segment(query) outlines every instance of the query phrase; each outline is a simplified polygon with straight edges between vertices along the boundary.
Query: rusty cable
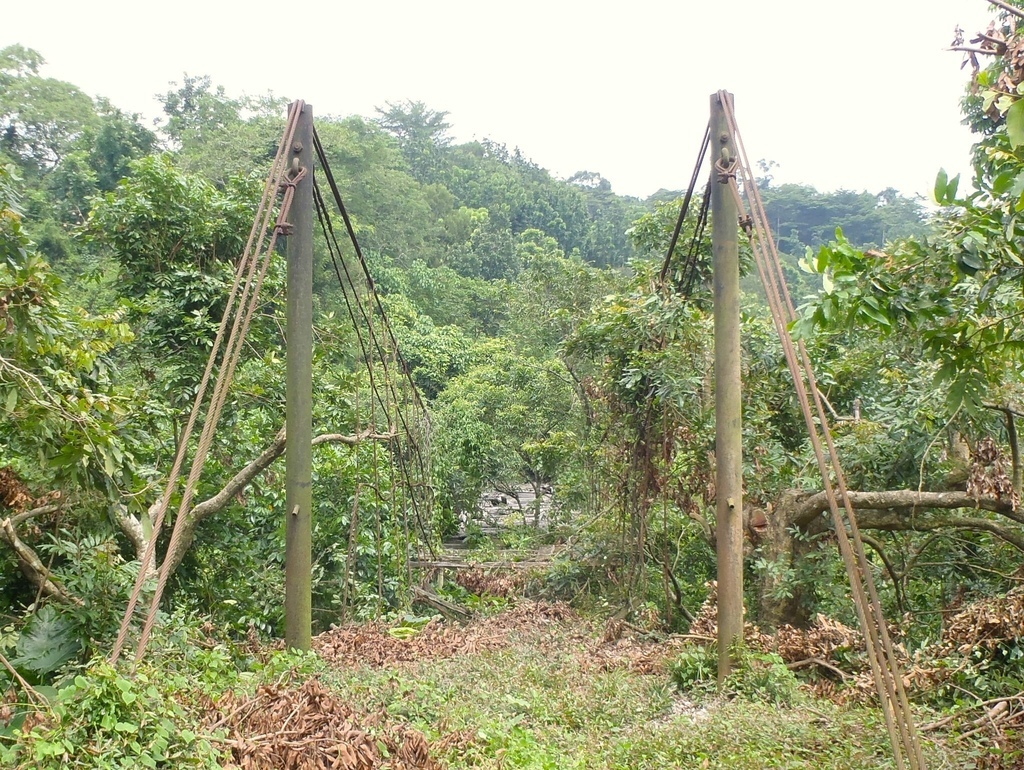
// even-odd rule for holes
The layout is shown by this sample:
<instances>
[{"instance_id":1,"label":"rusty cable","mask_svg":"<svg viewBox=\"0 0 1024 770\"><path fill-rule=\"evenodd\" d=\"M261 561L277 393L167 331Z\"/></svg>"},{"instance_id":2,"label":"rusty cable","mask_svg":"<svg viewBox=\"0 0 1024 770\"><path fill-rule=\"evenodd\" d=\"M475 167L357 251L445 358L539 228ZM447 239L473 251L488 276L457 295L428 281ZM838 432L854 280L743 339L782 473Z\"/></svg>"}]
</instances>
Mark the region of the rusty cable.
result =
<instances>
[{"instance_id":1,"label":"rusty cable","mask_svg":"<svg viewBox=\"0 0 1024 770\"><path fill-rule=\"evenodd\" d=\"M286 170L286 158L303 104L300 100L294 104L254 218L253 226L239 262L218 331L184 431L181 436L170 476L155 511L150 539L144 552L139 572L110 657L111 663L115 663L122 653L133 617L155 555L155 548L170 500L178 482L189 442L203 404L210 378L219 357L221 364L207 411L200 440L186 484L165 558L178 546L181 525L193 497L223 404L259 294L278 231L276 225L268 247L262 248L266 240L273 212L272 204ZM135 665L142 659L168 575L166 561L159 570L158 582L136 651ZM229 321L232 327L227 336L227 349L221 354Z\"/></svg>"},{"instance_id":2,"label":"rusty cable","mask_svg":"<svg viewBox=\"0 0 1024 770\"><path fill-rule=\"evenodd\" d=\"M796 317L765 211L738 130L731 102L726 92L719 92L726 118L742 162L738 164L752 212L741 221L750 238L758 269L764 283L772 313L795 385L822 477L842 556L849 576L859 618L866 637L868 655L898 767L904 767L903 753L912 768L924 768L924 761L905 690L884 617L837 453L806 346L802 340L794 347L788 328ZM719 168L740 206L740 212L744 210L734 171L730 175L727 168ZM833 471L853 538L848 537L831 478ZM808 389L813 396L817 420L812 413ZM828 461L822 444L822 436L828 449Z\"/></svg>"},{"instance_id":3,"label":"rusty cable","mask_svg":"<svg viewBox=\"0 0 1024 770\"><path fill-rule=\"evenodd\" d=\"M679 213L666 255L664 259L659 279L660 284L664 285L675 249L695 190L710 142L711 125L710 120L706 127L690 182Z\"/></svg>"}]
</instances>

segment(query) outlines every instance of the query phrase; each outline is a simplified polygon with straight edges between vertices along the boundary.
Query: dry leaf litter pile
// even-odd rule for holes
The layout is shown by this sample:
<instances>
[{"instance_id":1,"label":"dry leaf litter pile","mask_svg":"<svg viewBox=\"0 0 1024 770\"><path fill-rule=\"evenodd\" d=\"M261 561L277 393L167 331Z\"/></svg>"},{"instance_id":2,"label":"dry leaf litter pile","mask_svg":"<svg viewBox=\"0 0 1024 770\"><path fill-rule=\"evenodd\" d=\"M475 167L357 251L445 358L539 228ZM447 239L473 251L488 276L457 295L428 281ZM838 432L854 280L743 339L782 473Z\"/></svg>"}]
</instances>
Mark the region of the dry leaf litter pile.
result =
<instances>
[{"instance_id":1,"label":"dry leaf litter pile","mask_svg":"<svg viewBox=\"0 0 1024 770\"><path fill-rule=\"evenodd\" d=\"M441 766L430 757L427 742L421 734L403 726L385 722L382 715L358 716L314 677L297 688L274 684L261 686L253 695L228 694L219 701L207 720L209 729L226 729L233 762L228 768L246 770L317 770L329 768L339 770L374 770L381 767L396 770L440 770Z\"/></svg>"},{"instance_id":2,"label":"dry leaf litter pile","mask_svg":"<svg viewBox=\"0 0 1024 770\"><path fill-rule=\"evenodd\" d=\"M313 638L313 649L327 662L333 665L346 666L363 664L375 667L464 655L505 648L511 644L510 634L540 631L577 616L566 604L523 601L506 612L464 625L449 624L439 619L430 620L419 632L407 638L395 637L387 624L379 623L335 628Z\"/></svg>"}]
</instances>

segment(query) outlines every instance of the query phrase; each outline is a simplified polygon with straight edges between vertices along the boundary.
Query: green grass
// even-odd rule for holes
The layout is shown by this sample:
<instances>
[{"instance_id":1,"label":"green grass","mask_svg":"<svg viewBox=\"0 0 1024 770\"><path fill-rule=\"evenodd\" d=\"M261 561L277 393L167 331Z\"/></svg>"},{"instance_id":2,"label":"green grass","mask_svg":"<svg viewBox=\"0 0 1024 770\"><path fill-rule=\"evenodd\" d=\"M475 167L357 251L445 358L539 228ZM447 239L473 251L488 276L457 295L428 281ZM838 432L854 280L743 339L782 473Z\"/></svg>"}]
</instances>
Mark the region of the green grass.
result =
<instances>
[{"instance_id":1,"label":"green grass","mask_svg":"<svg viewBox=\"0 0 1024 770\"><path fill-rule=\"evenodd\" d=\"M689 693L678 691L668 674L636 674L623 669L602 672L587 664L585 644L591 631L562 626L544 635L523 636L507 649L380 670L358 667L328 672L327 680L357 707L370 711L385 710L393 719L408 722L435 741L460 730L468 739L439 756L452 768L799 768L893 768L886 731L879 712L866 708L843 708L807 697L788 707L747 695L729 700L707 695L706 686ZM926 745L930 767L961 767L974 765L942 745Z\"/></svg>"},{"instance_id":2,"label":"green grass","mask_svg":"<svg viewBox=\"0 0 1024 770\"><path fill-rule=\"evenodd\" d=\"M717 696L714 684L714 655L695 647L678 654L662 674L643 674L606 665L628 658L596 654L600 626L578 619L541 624L510 635L510 645L501 649L379 669L361 665L331 667L314 655L294 656L277 653L239 658L246 649L205 643L193 632L174 639L132 678L100 661L75 672L74 686L64 686L55 708L62 718L41 723L22 736L0 734L0 765L23 768L75 766L112 768L150 766L216 766L223 734L206 735L201 716L211 699L228 689L252 690L260 683L304 680L315 674L358 712L386 717L364 720L366 725L402 723L421 731L431 743L431 754L453 770L465 768L520 768L566 770L577 768L814 768L853 770L894 767L880 713L864 706L842 708L802 691L792 673L773 655L746 651L737 674L726 681L730 697ZM926 749L929 768L970 768L985 750L977 745L928 743Z\"/></svg>"}]
</instances>

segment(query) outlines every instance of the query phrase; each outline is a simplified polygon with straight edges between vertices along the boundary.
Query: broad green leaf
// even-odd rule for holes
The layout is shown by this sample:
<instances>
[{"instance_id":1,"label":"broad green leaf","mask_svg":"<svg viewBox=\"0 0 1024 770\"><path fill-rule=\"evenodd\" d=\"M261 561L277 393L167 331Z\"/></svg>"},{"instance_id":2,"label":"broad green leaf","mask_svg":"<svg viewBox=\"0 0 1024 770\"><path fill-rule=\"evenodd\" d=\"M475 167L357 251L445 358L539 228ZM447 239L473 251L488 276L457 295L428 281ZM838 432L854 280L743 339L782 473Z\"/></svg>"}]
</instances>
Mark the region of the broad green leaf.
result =
<instances>
[{"instance_id":1,"label":"broad green leaf","mask_svg":"<svg viewBox=\"0 0 1024 770\"><path fill-rule=\"evenodd\" d=\"M882 313L879 309L866 304L865 303L862 307L863 314L880 325L887 328L891 327L891 322L887 316Z\"/></svg>"},{"instance_id":2,"label":"broad green leaf","mask_svg":"<svg viewBox=\"0 0 1024 770\"><path fill-rule=\"evenodd\" d=\"M26 625L19 637L15 647L17 655L11 662L14 666L42 675L52 673L80 652L82 645L73 623L66 618L61 616L50 606L46 604Z\"/></svg>"},{"instance_id":3,"label":"broad green leaf","mask_svg":"<svg viewBox=\"0 0 1024 770\"><path fill-rule=\"evenodd\" d=\"M961 253L958 262L963 272L967 274L972 275L983 268L985 264L984 258L980 255L971 251L966 251Z\"/></svg>"},{"instance_id":4,"label":"broad green leaf","mask_svg":"<svg viewBox=\"0 0 1024 770\"><path fill-rule=\"evenodd\" d=\"M940 169L937 175L934 186L934 196L935 202L941 205L945 199L948 182L948 176L945 169Z\"/></svg>"},{"instance_id":5,"label":"broad green leaf","mask_svg":"<svg viewBox=\"0 0 1024 770\"><path fill-rule=\"evenodd\" d=\"M946 189L946 194L945 198L947 204L951 204L955 203L960 178L959 174L949 180Z\"/></svg>"},{"instance_id":6,"label":"broad green leaf","mask_svg":"<svg viewBox=\"0 0 1024 770\"><path fill-rule=\"evenodd\" d=\"M1006 112L1006 119L1007 135L1011 144L1014 149L1024 144L1024 100L1016 100L1009 108Z\"/></svg>"},{"instance_id":7,"label":"broad green leaf","mask_svg":"<svg viewBox=\"0 0 1024 770\"><path fill-rule=\"evenodd\" d=\"M1013 170L1009 170L1002 173L996 176L992 183L992 190L995 195L1002 195L1012 188L1014 182L1017 176Z\"/></svg>"}]
</instances>

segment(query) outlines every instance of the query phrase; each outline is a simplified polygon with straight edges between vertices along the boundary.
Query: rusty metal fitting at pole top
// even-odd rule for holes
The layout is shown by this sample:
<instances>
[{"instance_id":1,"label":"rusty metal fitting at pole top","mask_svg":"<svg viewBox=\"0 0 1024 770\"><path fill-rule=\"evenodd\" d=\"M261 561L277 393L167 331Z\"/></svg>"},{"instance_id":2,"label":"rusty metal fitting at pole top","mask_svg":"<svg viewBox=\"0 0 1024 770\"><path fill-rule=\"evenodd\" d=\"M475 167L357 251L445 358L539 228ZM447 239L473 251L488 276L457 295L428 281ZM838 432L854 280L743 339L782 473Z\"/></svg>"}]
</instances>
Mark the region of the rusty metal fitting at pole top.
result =
<instances>
[{"instance_id":1,"label":"rusty metal fitting at pole top","mask_svg":"<svg viewBox=\"0 0 1024 770\"><path fill-rule=\"evenodd\" d=\"M726 148L723 148L724 157L715 162L715 169L718 178L718 182L722 184L728 184L730 180L734 180L737 178L736 173L738 162L737 157L729 157L726 153Z\"/></svg>"},{"instance_id":2,"label":"rusty metal fitting at pole top","mask_svg":"<svg viewBox=\"0 0 1024 770\"><path fill-rule=\"evenodd\" d=\"M278 188L284 190L284 194L278 220L274 230L276 234L286 236L292 233L292 224L285 221L289 213L296 186L307 174L307 168L293 166L293 170L289 171L287 177L281 181Z\"/></svg>"},{"instance_id":3,"label":"rusty metal fitting at pole top","mask_svg":"<svg viewBox=\"0 0 1024 770\"><path fill-rule=\"evenodd\" d=\"M279 184L278 189L283 190L294 189L299 182L307 176L307 168L298 165L298 158L293 158L293 164Z\"/></svg>"}]
</instances>

